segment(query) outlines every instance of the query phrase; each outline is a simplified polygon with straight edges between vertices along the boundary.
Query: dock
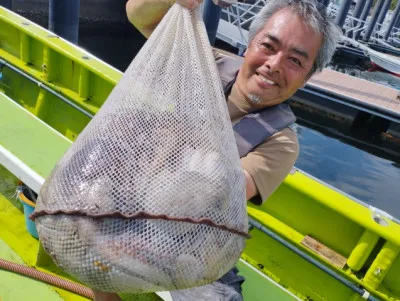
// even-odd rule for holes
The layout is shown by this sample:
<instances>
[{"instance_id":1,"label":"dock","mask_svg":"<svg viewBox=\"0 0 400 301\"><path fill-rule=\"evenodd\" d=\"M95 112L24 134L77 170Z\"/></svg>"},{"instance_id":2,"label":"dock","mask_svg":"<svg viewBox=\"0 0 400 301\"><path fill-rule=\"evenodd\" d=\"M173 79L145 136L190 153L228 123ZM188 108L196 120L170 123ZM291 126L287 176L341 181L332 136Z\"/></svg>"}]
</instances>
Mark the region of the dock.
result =
<instances>
[{"instance_id":1,"label":"dock","mask_svg":"<svg viewBox=\"0 0 400 301\"><path fill-rule=\"evenodd\" d=\"M400 152L400 91L396 89L329 69L325 68L322 72L313 76L307 83L305 87L299 89L290 100L290 104L299 121L309 124L318 124L323 127L330 127L343 134L348 138L359 142L364 141L365 137L369 136L371 140L379 146L395 152L397 157Z\"/></svg>"},{"instance_id":2,"label":"dock","mask_svg":"<svg viewBox=\"0 0 400 301\"><path fill-rule=\"evenodd\" d=\"M326 68L322 72L313 76L308 82L306 87L333 97L339 101L346 101L346 104L361 110L390 119L396 122L400 122L400 92L396 89L392 88L376 83L345 74Z\"/></svg>"}]
</instances>

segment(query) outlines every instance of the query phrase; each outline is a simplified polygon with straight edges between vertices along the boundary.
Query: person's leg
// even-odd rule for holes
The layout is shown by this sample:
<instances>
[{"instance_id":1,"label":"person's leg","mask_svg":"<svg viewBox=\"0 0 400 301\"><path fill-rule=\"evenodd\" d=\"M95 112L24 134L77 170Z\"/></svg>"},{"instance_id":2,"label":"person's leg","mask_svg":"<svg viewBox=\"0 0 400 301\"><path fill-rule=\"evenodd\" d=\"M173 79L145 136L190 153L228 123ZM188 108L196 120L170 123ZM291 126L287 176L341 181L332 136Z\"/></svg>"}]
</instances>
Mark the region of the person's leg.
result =
<instances>
[{"instance_id":1,"label":"person's leg","mask_svg":"<svg viewBox=\"0 0 400 301\"><path fill-rule=\"evenodd\" d=\"M217 281L222 283L231 287L237 292L240 294L242 293L242 288L241 286L245 280L246 279L242 276L238 275L239 271L236 267L234 267L219 279Z\"/></svg>"},{"instance_id":2,"label":"person's leg","mask_svg":"<svg viewBox=\"0 0 400 301\"><path fill-rule=\"evenodd\" d=\"M238 271L236 267L235 267L216 281L214 283L206 285L183 290L174 291L170 291L173 301L239 301L243 301L242 292L241 286L244 281L244 277L238 275Z\"/></svg>"}]
</instances>

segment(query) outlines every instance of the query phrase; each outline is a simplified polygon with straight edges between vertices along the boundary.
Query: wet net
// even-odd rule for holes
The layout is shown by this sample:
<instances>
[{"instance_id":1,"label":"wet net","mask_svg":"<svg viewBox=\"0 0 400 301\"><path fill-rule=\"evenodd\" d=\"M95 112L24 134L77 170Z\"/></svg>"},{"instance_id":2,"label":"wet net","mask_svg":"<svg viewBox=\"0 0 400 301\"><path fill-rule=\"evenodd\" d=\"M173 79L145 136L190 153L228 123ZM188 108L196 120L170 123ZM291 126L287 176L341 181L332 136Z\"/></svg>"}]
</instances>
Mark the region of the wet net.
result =
<instances>
[{"instance_id":1,"label":"wet net","mask_svg":"<svg viewBox=\"0 0 400 301\"><path fill-rule=\"evenodd\" d=\"M105 291L134 293L181 289L210 283L225 274L237 261L244 246L247 233L247 220L245 198L245 181L214 59L199 11L190 12L177 4L172 7L133 61L100 110L57 164L43 186L33 215L42 244L57 264L67 272L92 288Z\"/></svg>"}]
</instances>

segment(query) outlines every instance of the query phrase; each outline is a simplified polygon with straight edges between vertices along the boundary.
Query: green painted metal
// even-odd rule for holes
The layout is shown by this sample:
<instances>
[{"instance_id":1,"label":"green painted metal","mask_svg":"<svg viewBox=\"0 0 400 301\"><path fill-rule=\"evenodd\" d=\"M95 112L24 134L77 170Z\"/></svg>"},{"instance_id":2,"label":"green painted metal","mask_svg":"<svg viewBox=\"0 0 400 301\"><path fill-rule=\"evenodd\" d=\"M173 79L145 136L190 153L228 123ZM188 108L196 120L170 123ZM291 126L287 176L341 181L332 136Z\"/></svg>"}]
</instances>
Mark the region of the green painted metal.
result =
<instances>
[{"instance_id":1,"label":"green painted metal","mask_svg":"<svg viewBox=\"0 0 400 301\"><path fill-rule=\"evenodd\" d=\"M257 229L253 229L250 233L252 237L248 242L242 258L257 268L296 295L301 299L324 300L349 300L353 293L352 291L335 280L313 265L304 260L294 253L287 249L277 242Z\"/></svg>"},{"instance_id":2,"label":"green painted metal","mask_svg":"<svg viewBox=\"0 0 400 301\"><path fill-rule=\"evenodd\" d=\"M34 78L44 83L89 112L94 115L104 102L111 91L122 75L120 71L113 68L76 46L67 42L37 25L5 9L0 6L0 57L15 66L29 74ZM0 82L0 90L68 138L74 140L91 119L55 98L33 83L26 80L4 66L3 70L3 78Z\"/></svg>"},{"instance_id":3,"label":"green painted metal","mask_svg":"<svg viewBox=\"0 0 400 301\"><path fill-rule=\"evenodd\" d=\"M19 261L14 255L12 261L19 263L24 263L29 266L35 266L36 256L38 249L38 241L29 234L25 227L25 223L21 205L17 200L15 196L15 191L18 184L18 179L10 173L0 164L0 243L6 246L18 255ZM4 301L9 300L31 300L30 297L39 298L38 300L48 300L46 299L39 299L41 295L32 294L34 286L42 287L43 284L30 281L28 285L32 288L24 294L25 291L21 288L25 288L26 280L21 280L21 276L13 276L15 283L10 283L5 290L0 284L0 295ZM64 290L56 288L52 288L63 300L80 301L84 301L89 299L69 293ZM14 287L19 286L18 290L21 295L17 298L5 298L7 293L14 294ZM54 266L41 270L54 272L58 275L64 275ZM5 274L2 272L0 279L0 283L7 280L2 277L10 279L9 273ZM5 254L0 249L0 256L4 259L10 259L10 255Z\"/></svg>"},{"instance_id":4,"label":"green painted metal","mask_svg":"<svg viewBox=\"0 0 400 301\"><path fill-rule=\"evenodd\" d=\"M10 272L0 270L0 292L0 298L3 300L25 300L28 295L30 301L40 301L44 300L53 301L62 301L63 299L50 286ZM0 257L13 262L23 264L22 259L6 244L0 240Z\"/></svg>"},{"instance_id":5,"label":"green painted metal","mask_svg":"<svg viewBox=\"0 0 400 301\"><path fill-rule=\"evenodd\" d=\"M271 279L267 277L261 272L255 270L255 268L248 264L243 261L239 261L236 265L240 272L239 274L245 277L246 280L243 286L243 293L245 300L254 301L262 301L271 300L288 301L299 300L295 295L289 294L285 291L278 287L276 282Z\"/></svg>"},{"instance_id":6,"label":"green painted metal","mask_svg":"<svg viewBox=\"0 0 400 301\"><path fill-rule=\"evenodd\" d=\"M300 172L296 172L287 177L283 183L263 206L248 205L249 215L300 249L353 282L365 288L383 300L400 300L400 255L400 225L386 219L387 226L382 226L375 221L370 210L354 201L347 196ZM0 57L55 90L92 114L96 113L120 78L121 73L79 49L20 17L0 8ZM0 96L0 127L11 133L0 132L0 145L8 149L26 164L45 178L71 142L62 137L73 141L89 122L89 118L4 66L3 78L0 82L0 91L17 103L20 107ZM359 300L352 291L284 247L257 229L253 229L242 258L262 273L300 298L306 300ZM283 300L292 296L245 265L237 263L247 280L244 284L245 300ZM311 236L338 254L350 260L345 267L337 267L331 261L301 244L306 235ZM0 229L12 229L11 233L0 232L0 236L9 246L18 248L17 252L23 259L24 249L18 246L17 237L25 244L30 242L29 235L20 233L0 210ZM19 206L9 197L0 197L0 209ZM11 194L0 181L0 194ZM47 126L24 110L40 118ZM266 295L265 299L259 299L259 294ZM58 135L53 128L63 135ZM7 174L4 169L0 173Z\"/></svg>"},{"instance_id":7,"label":"green painted metal","mask_svg":"<svg viewBox=\"0 0 400 301\"><path fill-rule=\"evenodd\" d=\"M44 178L48 176L55 164L68 148L72 144L69 140L28 112L15 102L0 92L0 129L0 145L5 146L7 150L11 152L28 166ZM31 149L36 151L25 151Z\"/></svg>"},{"instance_id":8,"label":"green painted metal","mask_svg":"<svg viewBox=\"0 0 400 301\"><path fill-rule=\"evenodd\" d=\"M400 279L394 275L394 269L398 272L400 257L394 252L400 248L400 226L386 219L387 226L379 225L373 218L371 211L367 208L355 202L348 197L299 172L295 172L287 177L284 182L266 203L262 206L249 205L248 211L249 215L302 250L324 263L351 281L363 287L383 300L400 300L396 290ZM248 241L243 257L255 266L262 265L264 272L296 294L304 298L310 298L314 300L351 300L352 293L349 289L342 286L332 279L286 250L258 230L252 230L252 239ZM353 270L346 265L341 269L328 260L303 245L302 241L306 235L311 236L337 253L347 258L367 258L361 269ZM370 232L381 241L388 240L392 242L391 256L381 256L386 259L385 266L385 271L389 271L380 283L379 287L373 286L366 282L367 271L375 273L380 271L376 266L379 262L377 255L382 253L383 247L379 242L372 248L364 247L366 232Z\"/></svg>"}]
</instances>

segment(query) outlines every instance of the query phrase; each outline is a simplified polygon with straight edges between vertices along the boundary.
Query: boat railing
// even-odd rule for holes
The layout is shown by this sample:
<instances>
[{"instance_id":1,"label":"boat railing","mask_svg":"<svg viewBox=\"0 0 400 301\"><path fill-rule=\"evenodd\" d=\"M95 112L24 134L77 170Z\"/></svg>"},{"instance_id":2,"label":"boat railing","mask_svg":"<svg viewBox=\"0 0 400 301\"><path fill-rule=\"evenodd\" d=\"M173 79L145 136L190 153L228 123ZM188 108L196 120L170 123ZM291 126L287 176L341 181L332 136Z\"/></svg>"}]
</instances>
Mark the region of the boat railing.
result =
<instances>
[{"instance_id":1,"label":"boat railing","mask_svg":"<svg viewBox=\"0 0 400 301\"><path fill-rule=\"evenodd\" d=\"M228 22L234 25L237 25L243 28L248 28L255 16L265 4L265 0L260 0L252 4L244 3L237 3L223 10L223 14L226 14Z\"/></svg>"},{"instance_id":2,"label":"boat railing","mask_svg":"<svg viewBox=\"0 0 400 301\"><path fill-rule=\"evenodd\" d=\"M327 12L329 17L333 20L335 19L337 14L338 14L339 10L339 6L330 2L327 8Z\"/></svg>"},{"instance_id":3,"label":"boat railing","mask_svg":"<svg viewBox=\"0 0 400 301\"><path fill-rule=\"evenodd\" d=\"M243 53L247 46L248 42L248 33L250 25L256 15L266 3L266 0L258 0L253 3L242 3L238 2L229 7L222 10L217 35L218 38L226 42L239 49L239 55Z\"/></svg>"},{"instance_id":4,"label":"boat railing","mask_svg":"<svg viewBox=\"0 0 400 301\"><path fill-rule=\"evenodd\" d=\"M365 32L366 29L368 25L367 22L357 18L350 16L348 18L347 16L345 23L343 27L345 36L352 38L355 38L358 34L358 36L362 36Z\"/></svg>"},{"instance_id":5,"label":"boat railing","mask_svg":"<svg viewBox=\"0 0 400 301\"><path fill-rule=\"evenodd\" d=\"M377 22L374 28L374 32L373 30L372 35L374 38L383 40L385 36L387 29L387 28L384 24L378 23Z\"/></svg>"},{"instance_id":6,"label":"boat railing","mask_svg":"<svg viewBox=\"0 0 400 301\"><path fill-rule=\"evenodd\" d=\"M400 44L400 28L398 28L394 27L388 37L388 40L386 41L393 43Z\"/></svg>"},{"instance_id":7,"label":"boat railing","mask_svg":"<svg viewBox=\"0 0 400 301\"><path fill-rule=\"evenodd\" d=\"M238 2L229 7L225 8L222 10L217 33L217 38L239 49L237 54L241 55L247 47L248 41L248 33L250 25L256 15L267 2L269 0L256 0L251 3L242 2ZM328 14L330 18L334 19L338 11L338 6L331 4L328 7Z\"/></svg>"},{"instance_id":8,"label":"boat railing","mask_svg":"<svg viewBox=\"0 0 400 301\"><path fill-rule=\"evenodd\" d=\"M237 48L240 56L246 48L248 43L248 33L250 25L256 15L269 0L255 0L250 3L248 2L238 2L229 7L222 10L220 22L217 34L217 38L226 42ZM362 37L365 33L371 17L368 17L366 21L352 16L352 11L349 11L343 26L344 36L354 39L357 37ZM371 36L371 40L376 42L377 41L388 43L400 44L400 28L393 28L387 40L384 39L391 18L385 18L383 23L376 23ZM328 6L327 10L329 18L335 20L340 8L331 2Z\"/></svg>"},{"instance_id":9,"label":"boat railing","mask_svg":"<svg viewBox=\"0 0 400 301\"><path fill-rule=\"evenodd\" d=\"M250 25L256 15L267 2L269 0L256 0L252 3L238 2L229 7L222 9L221 16L217 33L217 38L239 49L237 54L241 55L247 47L248 41L248 33ZM366 22L351 16L350 12L344 26L346 36L353 37L359 32L362 34L366 30L367 24ZM337 5L330 3L327 8L328 16L333 20L335 19L339 9Z\"/></svg>"}]
</instances>

